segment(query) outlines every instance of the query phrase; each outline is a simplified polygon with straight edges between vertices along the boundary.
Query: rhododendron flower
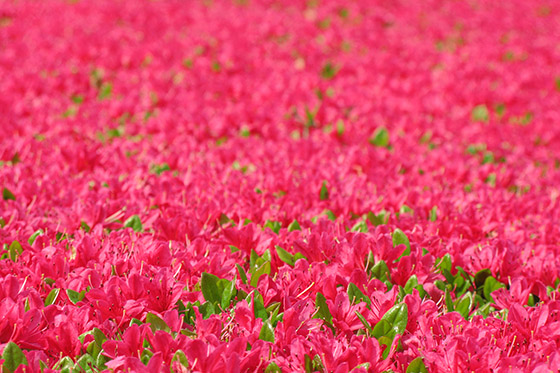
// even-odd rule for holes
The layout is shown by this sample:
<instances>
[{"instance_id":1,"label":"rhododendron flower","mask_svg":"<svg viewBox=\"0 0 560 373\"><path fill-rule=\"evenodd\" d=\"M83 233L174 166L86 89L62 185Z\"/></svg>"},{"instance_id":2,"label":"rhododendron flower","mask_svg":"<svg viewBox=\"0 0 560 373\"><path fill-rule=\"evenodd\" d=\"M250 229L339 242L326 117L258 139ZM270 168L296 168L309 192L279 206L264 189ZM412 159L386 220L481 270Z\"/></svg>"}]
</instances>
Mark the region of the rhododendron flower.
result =
<instances>
[{"instance_id":1,"label":"rhododendron flower","mask_svg":"<svg viewBox=\"0 0 560 373\"><path fill-rule=\"evenodd\" d=\"M558 46L560 3L552 0L470 1L263 0L169 1L100 0L90 1L0 1L0 359L3 372L303 372L546 372L560 370L560 226L560 56Z\"/></svg>"}]
</instances>

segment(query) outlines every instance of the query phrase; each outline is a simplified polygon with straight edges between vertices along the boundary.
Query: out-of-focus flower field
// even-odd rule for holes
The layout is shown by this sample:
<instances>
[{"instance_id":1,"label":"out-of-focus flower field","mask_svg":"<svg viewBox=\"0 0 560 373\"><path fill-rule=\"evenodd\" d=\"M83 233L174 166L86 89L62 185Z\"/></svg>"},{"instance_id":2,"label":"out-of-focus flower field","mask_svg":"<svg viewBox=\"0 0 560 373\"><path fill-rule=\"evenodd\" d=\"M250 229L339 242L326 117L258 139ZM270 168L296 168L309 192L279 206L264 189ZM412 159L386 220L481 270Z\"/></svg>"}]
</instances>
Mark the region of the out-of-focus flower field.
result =
<instances>
[{"instance_id":1,"label":"out-of-focus flower field","mask_svg":"<svg viewBox=\"0 0 560 373\"><path fill-rule=\"evenodd\" d=\"M0 361L2 372L335 372L557 372L560 368L560 198L560 1L425 0L156 0L0 0Z\"/></svg>"}]
</instances>

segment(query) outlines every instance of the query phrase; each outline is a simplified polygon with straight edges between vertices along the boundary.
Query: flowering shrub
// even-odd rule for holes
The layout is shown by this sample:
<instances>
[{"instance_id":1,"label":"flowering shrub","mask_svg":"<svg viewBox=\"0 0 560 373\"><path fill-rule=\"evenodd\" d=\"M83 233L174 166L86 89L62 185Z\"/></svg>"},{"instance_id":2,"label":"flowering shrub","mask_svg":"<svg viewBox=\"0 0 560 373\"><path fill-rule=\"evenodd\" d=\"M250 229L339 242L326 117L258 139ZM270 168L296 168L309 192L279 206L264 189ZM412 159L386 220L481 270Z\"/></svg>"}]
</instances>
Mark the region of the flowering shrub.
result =
<instances>
[{"instance_id":1,"label":"flowering shrub","mask_svg":"<svg viewBox=\"0 0 560 373\"><path fill-rule=\"evenodd\" d=\"M0 362L3 372L103 371L166 372L391 372L544 372L560 370L560 302L557 298L560 279L560 67L560 4L556 1L490 1L192 0L132 1L8 0L0 3L0 256Z\"/></svg>"}]
</instances>

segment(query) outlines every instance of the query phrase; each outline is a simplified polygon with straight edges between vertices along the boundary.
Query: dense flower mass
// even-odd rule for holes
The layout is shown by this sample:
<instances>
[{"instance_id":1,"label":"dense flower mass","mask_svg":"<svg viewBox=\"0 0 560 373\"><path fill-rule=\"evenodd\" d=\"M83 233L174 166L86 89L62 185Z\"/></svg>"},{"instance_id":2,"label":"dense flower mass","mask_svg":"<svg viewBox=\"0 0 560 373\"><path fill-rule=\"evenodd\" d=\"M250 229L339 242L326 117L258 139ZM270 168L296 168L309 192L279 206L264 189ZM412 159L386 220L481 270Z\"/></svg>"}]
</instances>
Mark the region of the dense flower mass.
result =
<instances>
[{"instance_id":1,"label":"dense flower mass","mask_svg":"<svg viewBox=\"0 0 560 373\"><path fill-rule=\"evenodd\" d=\"M558 372L560 368L560 2L553 0L392 0L158 0L0 0L0 362L3 372L304 372Z\"/></svg>"}]
</instances>

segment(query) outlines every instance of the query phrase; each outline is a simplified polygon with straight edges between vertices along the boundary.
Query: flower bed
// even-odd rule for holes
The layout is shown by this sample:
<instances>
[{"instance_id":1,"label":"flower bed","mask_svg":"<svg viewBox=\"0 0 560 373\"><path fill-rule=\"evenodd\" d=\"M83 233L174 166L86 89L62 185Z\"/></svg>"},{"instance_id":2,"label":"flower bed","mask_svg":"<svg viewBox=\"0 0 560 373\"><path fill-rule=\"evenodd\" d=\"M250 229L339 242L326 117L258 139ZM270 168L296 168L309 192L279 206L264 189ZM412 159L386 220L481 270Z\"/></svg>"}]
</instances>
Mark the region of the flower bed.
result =
<instances>
[{"instance_id":1,"label":"flower bed","mask_svg":"<svg viewBox=\"0 0 560 373\"><path fill-rule=\"evenodd\" d=\"M0 300L0 353L3 372L100 371L173 372L350 372L544 372L560 370L559 278L560 260L560 3L553 1L335 1L209 0L199 1L25 0L0 3Z\"/></svg>"}]
</instances>

